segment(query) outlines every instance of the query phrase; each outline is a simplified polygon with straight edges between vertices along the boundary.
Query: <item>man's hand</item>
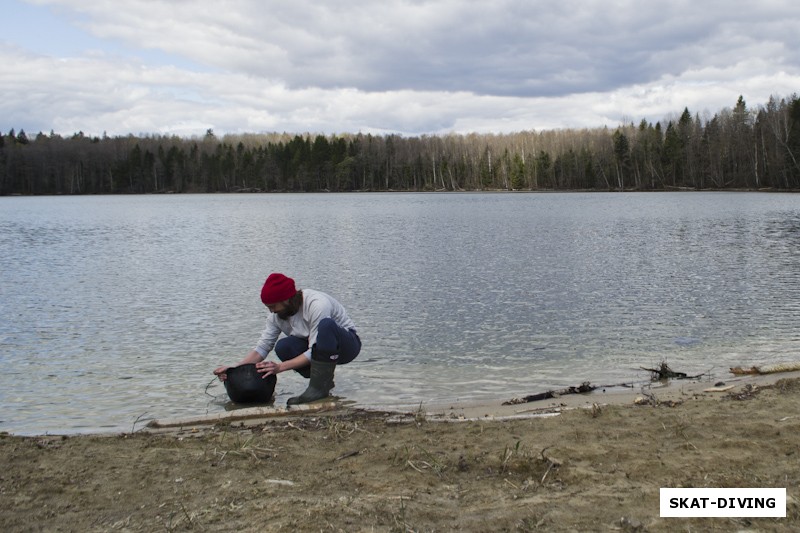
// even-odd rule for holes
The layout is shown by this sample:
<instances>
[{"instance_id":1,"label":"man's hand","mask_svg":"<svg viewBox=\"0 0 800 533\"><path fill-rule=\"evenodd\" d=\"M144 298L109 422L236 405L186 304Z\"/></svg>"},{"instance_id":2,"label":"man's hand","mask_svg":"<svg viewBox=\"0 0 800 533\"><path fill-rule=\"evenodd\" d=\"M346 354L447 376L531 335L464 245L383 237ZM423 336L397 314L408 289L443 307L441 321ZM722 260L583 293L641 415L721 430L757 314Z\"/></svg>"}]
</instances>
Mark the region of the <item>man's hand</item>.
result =
<instances>
[{"instance_id":1,"label":"man's hand","mask_svg":"<svg viewBox=\"0 0 800 533\"><path fill-rule=\"evenodd\" d=\"M281 363L277 363L270 361L262 361L256 364L256 368L258 372L263 374L262 378L265 378L270 375L275 375L283 371Z\"/></svg>"},{"instance_id":2,"label":"man's hand","mask_svg":"<svg viewBox=\"0 0 800 533\"><path fill-rule=\"evenodd\" d=\"M229 366L221 366L216 369L212 372L218 377L220 381L224 381L228 378L227 377L226 373L229 368L232 368Z\"/></svg>"},{"instance_id":3,"label":"man's hand","mask_svg":"<svg viewBox=\"0 0 800 533\"><path fill-rule=\"evenodd\" d=\"M227 379L226 371L230 369L244 364L256 363L261 361L262 357L259 353L252 349L241 361L233 365L220 366L213 371L214 374L217 375L221 382Z\"/></svg>"}]
</instances>

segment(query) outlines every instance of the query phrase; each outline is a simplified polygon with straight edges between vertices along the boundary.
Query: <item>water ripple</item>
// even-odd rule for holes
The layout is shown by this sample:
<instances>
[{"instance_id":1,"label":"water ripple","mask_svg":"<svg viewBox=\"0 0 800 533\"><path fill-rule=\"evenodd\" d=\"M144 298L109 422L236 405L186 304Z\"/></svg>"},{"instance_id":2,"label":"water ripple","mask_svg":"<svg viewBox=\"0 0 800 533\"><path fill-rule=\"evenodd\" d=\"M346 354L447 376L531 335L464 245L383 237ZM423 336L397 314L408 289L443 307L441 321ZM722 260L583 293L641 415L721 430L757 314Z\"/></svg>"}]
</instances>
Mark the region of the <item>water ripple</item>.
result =
<instances>
[{"instance_id":1,"label":"water ripple","mask_svg":"<svg viewBox=\"0 0 800 533\"><path fill-rule=\"evenodd\" d=\"M667 360L673 368L690 373L709 372L724 378L728 367L796 360L800 349L800 197L788 194L670 193L652 194L325 194L0 198L0 430L24 434L129 429L147 417L187 416L231 408L222 387L211 379L211 368L240 358L254 345L266 316L258 296L264 277L273 270L294 275L299 285L331 292L351 310L366 348L357 361L337 371L336 394L365 406L396 407L436 401L503 399L588 381L610 384L648 378L642 368ZM276 400L281 403L306 386L299 375L279 375Z\"/></svg>"}]
</instances>

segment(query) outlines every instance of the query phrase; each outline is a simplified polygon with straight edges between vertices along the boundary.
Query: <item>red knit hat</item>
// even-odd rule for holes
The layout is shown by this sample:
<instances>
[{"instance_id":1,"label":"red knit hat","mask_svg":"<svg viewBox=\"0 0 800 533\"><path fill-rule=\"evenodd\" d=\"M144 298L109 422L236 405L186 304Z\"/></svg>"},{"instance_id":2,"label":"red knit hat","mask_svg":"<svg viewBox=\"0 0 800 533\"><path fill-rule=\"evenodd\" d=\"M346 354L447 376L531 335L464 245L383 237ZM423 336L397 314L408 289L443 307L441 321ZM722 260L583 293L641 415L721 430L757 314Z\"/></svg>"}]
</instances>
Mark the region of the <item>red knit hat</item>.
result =
<instances>
[{"instance_id":1,"label":"red knit hat","mask_svg":"<svg viewBox=\"0 0 800 533\"><path fill-rule=\"evenodd\" d=\"M294 296L297 292L294 280L280 273L272 273L267 278L262 288L261 295L261 299L264 305L270 305L287 300Z\"/></svg>"}]
</instances>

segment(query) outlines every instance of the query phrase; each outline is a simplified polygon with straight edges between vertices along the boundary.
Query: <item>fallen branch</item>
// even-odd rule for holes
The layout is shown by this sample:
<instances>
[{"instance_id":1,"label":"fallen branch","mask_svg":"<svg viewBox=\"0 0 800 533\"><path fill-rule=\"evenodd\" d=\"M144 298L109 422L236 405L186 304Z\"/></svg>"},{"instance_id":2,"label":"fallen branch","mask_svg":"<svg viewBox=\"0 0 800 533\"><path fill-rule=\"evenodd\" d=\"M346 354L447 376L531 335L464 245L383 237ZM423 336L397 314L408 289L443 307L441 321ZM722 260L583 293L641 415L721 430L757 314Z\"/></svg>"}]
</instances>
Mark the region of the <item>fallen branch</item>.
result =
<instances>
[{"instance_id":1,"label":"fallen branch","mask_svg":"<svg viewBox=\"0 0 800 533\"><path fill-rule=\"evenodd\" d=\"M152 420L146 425L150 428L168 428L215 424L220 423L230 423L236 421L285 416L329 410L336 408L336 403L331 401L324 402L303 404L289 407L256 407L236 409L231 411L202 416L172 419L160 419Z\"/></svg>"},{"instance_id":2,"label":"fallen branch","mask_svg":"<svg viewBox=\"0 0 800 533\"><path fill-rule=\"evenodd\" d=\"M562 461L545 455L546 450L551 447L548 446L541 450L541 455L542 459L548 463L548 467L540 481L543 484L546 478L550 471L561 466L562 465Z\"/></svg>"},{"instance_id":3,"label":"fallen branch","mask_svg":"<svg viewBox=\"0 0 800 533\"><path fill-rule=\"evenodd\" d=\"M729 371L735 375L752 375L759 374L760 372L758 367L754 366L748 369L745 369L741 367L731 367Z\"/></svg>"},{"instance_id":4,"label":"fallen branch","mask_svg":"<svg viewBox=\"0 0 800 533\"><path fill-rule=\"evenodd\" d=\"M639 367L643 370L651 372L651 381L657 381L669 379L695 379L703 376L703 373L693 376L689 376L685 373L681 372L676 372L671 369L666 362L662 362L658 369Z\"/></svg>"},{"instance_id":5,"label":"fallen branch","mask_svg":"<svg viewBox=\"0 0 800 533\"><path fill-rule=\"evenodd\" d=\"M556 391L549 391L542 393L529 395L522 398L515 398L502 403L502 405L514 405L558 397L563 395L584 393L591 392L597 388L588 382L584 382L578 386L572 386Z\"/></svg>"},{"instance_id":6,"label":"fallen branch","mask_svg":"<svg viewBox=\"0 0 800 533\"><path fill-rule=\"evenodd\" d=\"M646 392L643 387L640 394L644 395L634 399L634 405L640 406L645 405L649 405L655 407L664 406L673 408L682 404L684 400L659 400L654 393Z\"/></svg>"},{"instance_id":7,"label":"fallen branch","mask_svg":"<svg viewBox=\"0 0 800 533\"><path fill-rule=\"evenodd\" d=\"M782 363L759 366L753 366L747 369L740 367L731 367L730 372L736 375L761 374L765 374L787 372L800 370L800 362L796 362L792 363Z\"/></svg>"},{"instance_id":8,"label":"fallen branch","mask_svg":"<svg viewBox=\"0 0 800 533\"><path fill-rule=\"evenodd\" d=\"M361 452L360 450L356 450L354 451L348 452L342 455L341 455L334 459L334 462L337 462L346 458L352 457L360 454Z\"/></svg>"},{"instance_id":9,"label":"fallen branch","mask_svg":"<svg viewBox=\"0 0 800 533\"><path fill-rule=\"evenodd\" d=\"M751 384L746 384L742 390L738 393L730 392L727 397L728 399L741 401L748 400L753 398L762 390L755 385Z\"/></svg>"}]
</instances>

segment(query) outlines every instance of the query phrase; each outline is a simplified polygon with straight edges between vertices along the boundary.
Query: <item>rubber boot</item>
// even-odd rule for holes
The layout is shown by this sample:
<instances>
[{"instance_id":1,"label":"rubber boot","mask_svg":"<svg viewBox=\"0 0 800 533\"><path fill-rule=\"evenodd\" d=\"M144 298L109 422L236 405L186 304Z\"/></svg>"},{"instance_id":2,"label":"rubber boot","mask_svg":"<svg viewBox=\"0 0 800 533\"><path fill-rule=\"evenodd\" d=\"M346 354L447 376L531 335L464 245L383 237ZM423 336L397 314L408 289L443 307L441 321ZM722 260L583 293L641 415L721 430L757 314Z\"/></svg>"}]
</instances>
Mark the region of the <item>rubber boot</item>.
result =
<instances>
[{"instance_id":1,"label":"rubber boot","mask_svg":"<svg viewBox=\"0 0 800 533\"><path fill-rule=\"evenodd\" d=\"M313 360L311 362L310 382L306 390L299 396L290 398L286 405L295 405L307 403L328 397L330 391L333 387L333 379L336 366L336 362L329 362Z\"/></svg>"}]
</instances>

